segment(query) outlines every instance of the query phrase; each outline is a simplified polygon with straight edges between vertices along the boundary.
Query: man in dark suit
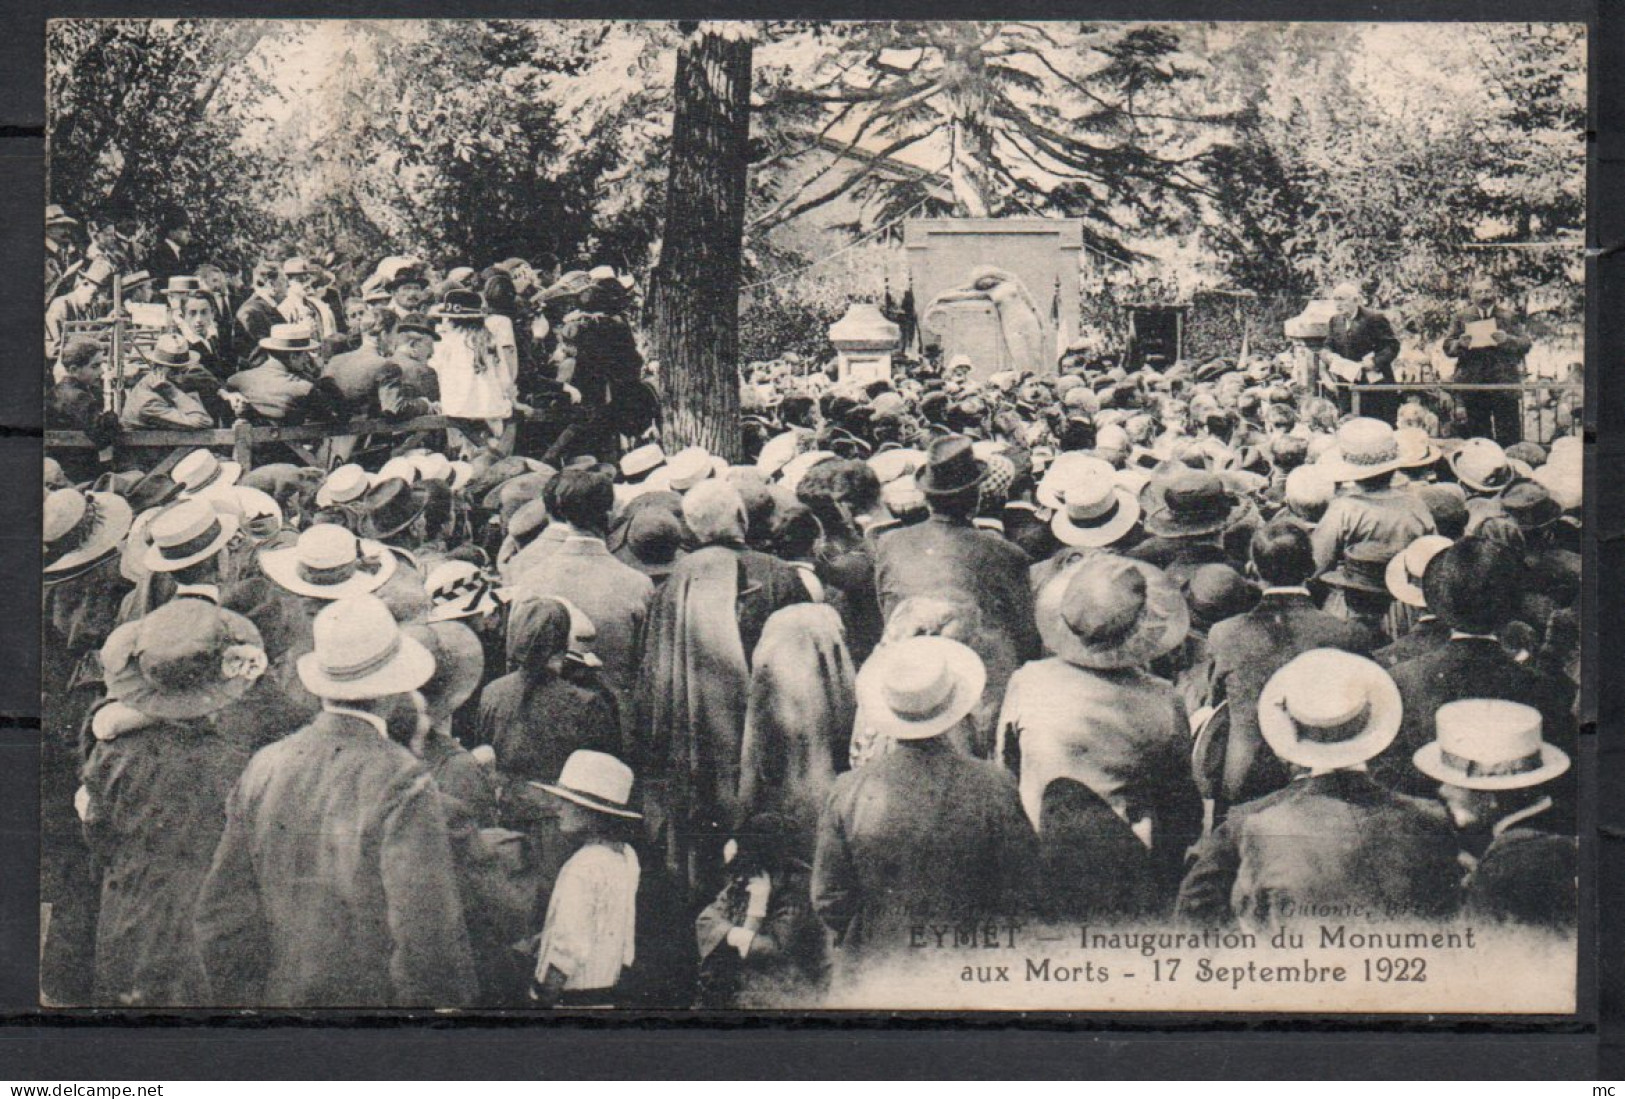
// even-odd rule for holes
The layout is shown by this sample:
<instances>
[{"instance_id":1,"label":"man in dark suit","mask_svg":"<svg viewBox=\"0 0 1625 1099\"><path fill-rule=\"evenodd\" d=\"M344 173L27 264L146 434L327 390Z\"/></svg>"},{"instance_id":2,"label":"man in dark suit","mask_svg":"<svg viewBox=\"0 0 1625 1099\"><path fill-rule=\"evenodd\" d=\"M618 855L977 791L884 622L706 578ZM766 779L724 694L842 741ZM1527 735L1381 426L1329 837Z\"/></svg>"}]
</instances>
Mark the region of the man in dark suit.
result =
<instances>
[{"instance_id":1,"label":"man in dark suit","mask_svg":"<svg viewBox=\"0 0 1625 1099\"><path fill-rule=\"evenodd\" d=\"M640 654L638 643L654 588L651 579L612 556L604 544L614 503L611 479L593 471L565 469L550 481L542 494L549 514L570 528L562 545L514 578L513 591L515 601L525 598L566 598L588 616L598 631L595 653L603 660L604 679L616 696L622 715L631 714Z\"/></svg>"},{"instance_id":2,"label":"man in dark suit","mask_svg":"<svg viewBox=\"0 0 1625 1099\"><path fill-rule=\"evenodd\" d=\"M1275 754L1299 773L1286 787L1237 807L1203 844L1182 885L1176 908L1178 918L1213 925L1236 923L1255 930L1305 918L1318 908L1359 906L1373 914L1419 920L1446 918L1454 914L1460 899L1457 844L1448 820L1439 805L1390 792L1373 781L1362 765L1392 742L1400 720L1400 700L1388 675L1370 659L1335 650L1319 649L1301 654L1270 678L1263 691L1262 734Z\"/></svg>"},{"instance_id":3,"label":"man in dark suit","mask_svg":"<svg viewBox=\"0 0 1625 1099\"><path fill-rule=\"evenodd\" d=\"M987 668L986 690L976 713L976 754L986 759L992 751L994 726L1006 684L1017 667L1043 653L1028 578L1028 559L1022 550L998 534L973 526L982 483L988 474L987 464L974 456L969 438L949 434L931 443L927 464L915 477L932 513L927 520L883 534L876 547L876 586L883 617L889 618L900 602L915 595L961 602L980 624L970 641Z\"/></svg>"},{"instance_id":4,"label":"man in dark suit","mask_svg":"<svg viewBox=\"0 0 1625 1099\"><path fill-rule=\"evenodd\" d=\"M1438 792L1455 823L1464 861L1473 867L1465 889L1465 916L1475 922L1508 924L1573 935L1578 913L1578 852L1574 806L1552 796L1553 782L1570 771L1570 756L1542 740L1542 717L1529 707L1499 700L1477 699L1448 704L1435 715L1438 738L1413 756L1414 767L1439 785Z\"/></svg>"},{"instance_id":5,"label":"man in dark suit","mask_svg":"<svg viewBox=\"0 0 1625 1099\"><path fill-rule=\"evenodd\" d=\"M193 274L198 263L193 251L193 236L187 216L184 212L176 210L167 214L160 226L159 239L147 257L145 267L159 284L165 282L172 276Z\"/></svg>"},{"instance_id":6,"label":"man in dark suit","mask_svg":"<svg viewBox=\"0 0 1625 1099\"><path fill-rule=\"evenodd\" d=\"M1477 278L1470 287L1468 307L1456 313L1442 350L1458 362L1453 380L1459 383L1517 383L1524 379L1524 361L1532 342L1520 332L1511 309L1499 302L1494 282L1486 278ZM1468 436L1492 438L1505 448L1522 440L1521 399L1517 391L1465 392L1459 396L1467 416ZM1470 337L1467 326L1492 322L1487 345Z\"/></svg>"},{"instance_id":7,"label":"man in dark suit","mask_svg":"<svg viewBox=\"0 0 1625 1099\"><path fill-rule=\"evenodd\" d=\"M1511 548L1470 536L1441 552L1428 566L1422 582L1428 604L1451 629L1450 640L1431 652L1391 668L1404 703L1404 720L1394 744L1371 764L1374 776L1392 789L1420 796L1432 795L1437 784L1416 770L1411 761L1416 751L1433 740L1435 714L1442 705L1464 699L1500 699L1529 705L1540 713L1547 739L1564 752L1572 754L1577 734L1573 686L1512 659L1496 634L1511 621L1526 571L1520 556Z\"/></svg>"},{"instance_id":8,"label":"man in dark suit","mask_svg":"<svg viewBox=\"0 0 1625 1099\"><path fill-rule=\"evenodd\" d=\"M1356 381L1362 384L1390 384L1394 382L1392 366L1400 351L1400 344L1388 319L1380 313L1365 307L1362 293L1356 284L1347 281L1335 288L1332 295L1340 310L1331 320L1325 349L1343 359L1363 364L1363 369ZM1391 425L1395 423L1401 395L1395 391L1363 395L1360 414L1383 420ZM1347 390L1338 389L1337 400L1341 412L1348 413L1353 405Z\"/></svg>"},{"instance_id":9,"label":"man in dark suit","mask_svg":"<svg viewBox=\"0 0 1625 1099\"><path fill-rule=\"evenodd\" d=\"M1258 720L1258 699L1265 684L1273 674L1304 651L1320 648L1334 648L1361 654L1369 653L1376 640L1366 628L1317 609L1305 585L1315 568L1308 537L1297 526L1276 521L1257 531L1249 547L1253 567L1266 587L1255 609L1212 626L1207 643L1213 659L1208 704L1228 703L1229 730L1218 797L1218 811L1281 788L1289 781L1286 767L1263 743Z\"/></svg>"},{"instance_id":10,"label":"man in dark suit","mask_svg":"<svg viewBox=\"0 0 1625 1099\"><path fill-rule=\"evenodd\" d=\"M287 287L279 263L262 259L253 269L253 292L238 309L236 315L236 345L244 350L245 357L243 363L245 367L257 366L266 356L259 342L270 337L272 327L286 322L278 306Z\"/></svg>"}]
</instances>

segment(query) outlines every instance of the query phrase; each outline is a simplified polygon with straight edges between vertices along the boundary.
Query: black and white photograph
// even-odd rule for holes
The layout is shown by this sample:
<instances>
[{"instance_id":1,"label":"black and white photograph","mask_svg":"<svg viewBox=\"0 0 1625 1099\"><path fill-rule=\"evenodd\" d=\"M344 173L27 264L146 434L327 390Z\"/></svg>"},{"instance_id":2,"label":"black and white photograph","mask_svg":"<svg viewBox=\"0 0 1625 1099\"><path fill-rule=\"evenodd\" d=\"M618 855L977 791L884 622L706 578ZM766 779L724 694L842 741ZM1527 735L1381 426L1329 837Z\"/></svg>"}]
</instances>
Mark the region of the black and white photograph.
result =
<instances>
[{"instance_id":1,"label":"black and white photograph","mask_svg":"<svg viewBox=\"0 0 1625 1099\"><path fill-rule=\"evenodd\" d=\"M1582 582L1588 34L1582 23L61 19L48 23L44 286L41 290L44 440L39 1005L54 1012L395 1010L623 1017L662 1012L1181 1012L1572 1015L1579 1005Z\"/></svg>"}]
</instances>

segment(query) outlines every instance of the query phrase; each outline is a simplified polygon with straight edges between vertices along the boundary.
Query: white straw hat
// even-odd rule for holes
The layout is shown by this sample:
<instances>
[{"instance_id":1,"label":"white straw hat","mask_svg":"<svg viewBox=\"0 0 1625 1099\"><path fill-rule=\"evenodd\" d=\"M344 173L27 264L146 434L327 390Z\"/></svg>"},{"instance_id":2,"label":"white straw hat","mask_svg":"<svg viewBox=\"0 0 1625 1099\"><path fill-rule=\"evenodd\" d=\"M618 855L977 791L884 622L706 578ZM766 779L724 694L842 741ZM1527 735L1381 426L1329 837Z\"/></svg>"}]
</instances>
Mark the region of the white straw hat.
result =
<instances>
[{"instance_id":1,"label":"white straw hat","mask_svg":"<svg viewBox=\"0 0 1625 1099\"><path fill-rule=\"evenodd\" d=\"M613 755L592 750L575 750L566 761L555 784L530 783L554 795L596 811L627 819L641 819L641 814L627 808L634 779L632 769Z\"/></svg>"},{"instance_id":2,"label":"white straw hat","mask_svg":"<svg viewBox=\"0 0 1625 1099\"><path fill-rule=\"evenodd\" d=\"M148 526L149 545L141 563L152 573L174 572L199 563L213 556L226 546L239 528L238 517L213 506L208 499L182 499L159 513Z\"/></svg>"},{"instance_id":3,"label":"white straw hat","mask_svg":"<svg viewBox=\"0 0 1625 1099\"><path fill-rule=\"evenodd\" d=\"M374 595L359 595L335 601L316 616L312 626L315 650L298 658L297 671L302 684L317 697L337 701L374 699L416 690L429 681L435 670L434 658L420 643L403 633L385 603Z\"/></svg>"},{"instance_id":4,"label":"white straw hat","mask_svg":"<svg viewBox=\"0 0 1625 1099\"><path fill-rule=\"evenodd\" d=\"M1502 790L1525 788L1552 780L1568 770L1571 759L1561 750L1543 741L1541 712L1531 707L1510 701L1483 698L1460 700L1440 706L1435 715L1436 740L1417 750L1412 759L1417 769L1440 782L1467 789Z\"/></svg>"},{"instance_id":5,"label":"white straw hat","mask_svg":"<svg viewBox=\"0 0 1625 1099\"><path fill-rule=\"evenodd\" d=\"M876 730L900 740L933 738L954 726L979 703L986 683L986 669L980 657L968 647L951 639L933 636L917 636L877 648L857 674L856 691L866 717Z\"/></svg>"},{"instance_id":6,"label":"white straw hat","mask_svg":"<svg viewBox=\"0 0 1625 1099\"><path fill-rule=\"evenodd\" d=\"M1368 761L1389 747L1399 731L1403 710L1399 689L1387 672L1372 660L1340 650L1323 648L1305 651L1277 671L1265 684L1258 701L1258 726L1267 744L1283 761L1314 769L1347 768Z\"/></svg>"},{"instance_id":7,"label":"white straw hat","mask_svg":"<svg viewBox=\"0 0 1625 1099\"><path fill-rule=\"evenodd\" d=\"M301 533L293 546L260 551L259 560L264 573L277 584L297 594L335 600L375 591L387 582L396 569L396 557L378 542L359 538L351 531L336 524L322 523L310 527Z\"/></svg>"}]
</instances>

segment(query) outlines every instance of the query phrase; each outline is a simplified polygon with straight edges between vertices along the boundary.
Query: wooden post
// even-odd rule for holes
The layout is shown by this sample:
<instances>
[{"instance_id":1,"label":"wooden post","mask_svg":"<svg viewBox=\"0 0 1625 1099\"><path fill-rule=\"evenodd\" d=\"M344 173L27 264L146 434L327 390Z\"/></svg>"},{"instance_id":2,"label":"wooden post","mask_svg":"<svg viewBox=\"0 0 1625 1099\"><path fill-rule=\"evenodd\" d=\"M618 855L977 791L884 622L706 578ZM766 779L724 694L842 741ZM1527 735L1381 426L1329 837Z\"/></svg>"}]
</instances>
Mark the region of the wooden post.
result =
<instances>
[{"instance_id":1,"label":"wooden post","mask_svg":"<svg viewBox=\"0 0 1625 1099\"><path fill-rule=\"evenodd\" d=\"M253 457L252 426L249 421L243 418L237 418L233 425L233 460L240 464L245 473L253 468Z\"/></svg>"},{"instance_id":2,"label":"wooden post","mask_svg":"<svg viewBox=\"0 0 1625 1099\"><path fill-rule=\"evenodd\" d=\"M122 412L124 381L122 306L122 295L121 278L116 272L111 276L112 288L112 310L111 355L115 371L110 378L104 372L104 398L107 410L118 414ZM108 382L112 382L110 392L106 387Z\"/></svg>"}]
</instances>

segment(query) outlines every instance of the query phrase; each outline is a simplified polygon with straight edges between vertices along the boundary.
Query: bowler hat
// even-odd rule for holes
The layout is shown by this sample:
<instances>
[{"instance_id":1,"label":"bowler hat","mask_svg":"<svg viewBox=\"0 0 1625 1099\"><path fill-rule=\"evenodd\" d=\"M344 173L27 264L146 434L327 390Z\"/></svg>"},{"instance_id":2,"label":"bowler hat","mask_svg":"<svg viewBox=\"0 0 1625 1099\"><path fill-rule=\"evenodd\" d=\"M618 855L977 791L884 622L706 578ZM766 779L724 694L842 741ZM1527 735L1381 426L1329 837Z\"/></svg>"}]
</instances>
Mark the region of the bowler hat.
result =
<instances>
[{"instance_id":1,"label":"bowler hat","mask_svg":"<svg viewBox=\"0 0 1625 1099\"><path fill-rule=\"evenodd\" d=\"M411 313L401 318L394 329L397 334L412 333L427 336L436 341L440 339L439 331L430 317L422 313Z\"/></svg>"}]
</instances>

